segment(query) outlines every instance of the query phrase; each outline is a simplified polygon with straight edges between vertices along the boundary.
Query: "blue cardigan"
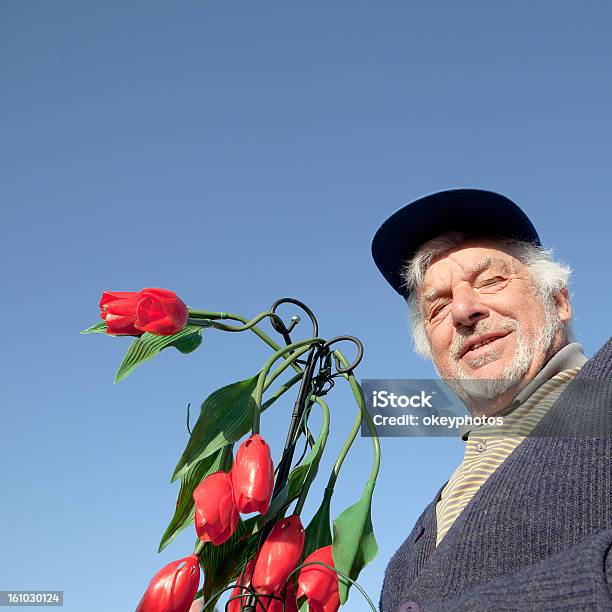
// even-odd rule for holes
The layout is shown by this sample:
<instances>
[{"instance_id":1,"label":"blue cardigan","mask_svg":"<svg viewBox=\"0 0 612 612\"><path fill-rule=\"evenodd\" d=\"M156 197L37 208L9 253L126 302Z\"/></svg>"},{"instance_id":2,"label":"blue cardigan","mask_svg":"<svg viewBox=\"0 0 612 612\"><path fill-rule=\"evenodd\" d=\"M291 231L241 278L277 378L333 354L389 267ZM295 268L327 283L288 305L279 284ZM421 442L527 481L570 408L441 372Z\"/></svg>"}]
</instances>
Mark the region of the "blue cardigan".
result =
<instances>
[{"instance_id":1,"label":"blue cardigan","mask_svg":"<svg viewBox=\"0 0 612 612\"><path fill-rule=\"evenodd\" d=\"M380 601L380 612L542 611L573 610L612 611L612 339L606 344L582 369L529 437L522 442L480 488L436 548L436 508L442 489L420 517L411 533L392 558L387 568Z\"/></svg>"}]
</instances>

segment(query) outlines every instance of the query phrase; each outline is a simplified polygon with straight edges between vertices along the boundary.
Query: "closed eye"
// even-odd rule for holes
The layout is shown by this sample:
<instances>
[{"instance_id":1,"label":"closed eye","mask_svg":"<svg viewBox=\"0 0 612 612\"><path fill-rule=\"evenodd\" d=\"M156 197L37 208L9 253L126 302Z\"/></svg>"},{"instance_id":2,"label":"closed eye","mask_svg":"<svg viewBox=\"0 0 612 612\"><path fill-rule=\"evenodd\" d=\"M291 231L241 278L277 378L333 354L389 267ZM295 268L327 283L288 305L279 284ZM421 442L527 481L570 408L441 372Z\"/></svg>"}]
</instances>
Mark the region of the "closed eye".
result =
<instances>
[{"instance_id":1,"label":"closed eye","mask_svg":"<svg viewBox=\"0 0 612 612\"><path fill-rule=\"evenodd\" d=\"M446 308L447 305L448 307L448 303L442 303L437 305L431 310L429 319L430 321L434 319L437 315L441 313L442 310Z\"/></svg>"},{"instance_id":2,"label":"closed eye","mask_svg":"<svg viewBox=\"0 0 612 612\"><path fill-rule=\"evenodd\" d=\"M484 287L491 286L504 281L506 280L505 278L498 276L481 281L479 284L479 287Z\"/></svg>"}]
</instances>

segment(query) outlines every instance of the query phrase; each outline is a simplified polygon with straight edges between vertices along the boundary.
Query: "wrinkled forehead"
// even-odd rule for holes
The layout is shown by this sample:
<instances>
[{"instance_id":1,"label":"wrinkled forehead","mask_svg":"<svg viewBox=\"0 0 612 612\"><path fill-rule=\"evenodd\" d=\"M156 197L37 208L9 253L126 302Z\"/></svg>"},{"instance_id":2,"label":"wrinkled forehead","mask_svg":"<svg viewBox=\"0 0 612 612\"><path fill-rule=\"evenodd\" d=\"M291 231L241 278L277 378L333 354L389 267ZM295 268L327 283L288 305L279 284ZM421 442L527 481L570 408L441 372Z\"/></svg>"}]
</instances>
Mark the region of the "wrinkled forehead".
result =
<instances>
[{"instance_id":1,"label":"wrinkled forehead","mask_svg":"<svg viewBox=\"0 0 612 612\"><path fill-rule=\"evenodd\" d=\"M468 243L453 248L433 258L424 273L423 280L417 289L417 293L420 301L430 301L436 298L442 292L450 288L451 280L473 280L484 272L513 274L525 265L501 246L493 246L492 244Z\"/></svg>"}]
</instances>

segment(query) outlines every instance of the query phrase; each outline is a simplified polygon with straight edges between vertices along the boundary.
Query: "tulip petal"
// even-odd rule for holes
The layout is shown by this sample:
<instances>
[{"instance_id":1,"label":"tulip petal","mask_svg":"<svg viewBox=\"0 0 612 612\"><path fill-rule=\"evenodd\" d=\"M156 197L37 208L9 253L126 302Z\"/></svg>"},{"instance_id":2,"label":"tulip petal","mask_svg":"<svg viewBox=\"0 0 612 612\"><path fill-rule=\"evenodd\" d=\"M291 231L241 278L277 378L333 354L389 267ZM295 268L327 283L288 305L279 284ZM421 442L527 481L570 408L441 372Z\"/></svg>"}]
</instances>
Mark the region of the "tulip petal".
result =
<instances>
[{"instance_id":1,"label":"tulip petal","mask_svg":"<svg viewBox=\"0 0 612 612\"><path fill-rule=\"evenodd\" d=\"M136 307L136 320L134 324L136 328L155 334L162 335L171 335L178 332L184 327L187 322L188 316L188 307L172 292L168 292L173 296L158 295L160 290L147 289L141 292L142 298L138 303Z\"/></svg>"},{"instance_id":2,"label":"tulip petal","mask_svg":"<svg viewBox=\"0 0 612 612\"><path fill-rule=\"evenodd\" d=\"M160 288L145 288L140 291L141 294L153 297L154 298L159 299L176 298L177 294L171 290Z\"/></svg>"},{"instance_id":3,"label":"tulip petal","mask_svg":"<svg viewBox=\"0 0 612 612\"><path fill-rule=\"evenodd\" d=\"M105 318L107 325L107 333L113 335L125 335L138 336L143 334L144 332L135 328L133 324L133 320L131 317L123 316L119 316L112 314L107 314Z\"/></svg>"},{"instance_id":4,"label":"tulip petal","mask_svg":"<svg viewBox=\"0 0 612 612\"><path fill-rule=\"evenodd\" d=\"M159 302L150 297L144 297L137 303L136 312L137 318L141 325L145 325L162 318L165 316L164 310Z\"/></svg>"},{"instance_id":5,"label":"tulip petal","mask_svg":"<svg viewBox=\"0 0 612 612\"><path fill-rule=\"evenodd\" d=\"M293 515L279 521L272 530L259 551L253 575L253 587L259 592L266 594L272 594L279 591L283 587L288 576L298 564L302 553L304 542L304 530L299 515Z\"/></svg>"},{"instance_id":6,"label":"tulip petal","mask_svg":"<svg viewBox=\"0 0 612 612\"><path fill-rule=\"evenodd\" d=\"M165 566L155 574L137 607L135 612L187 612L198 589L200 578L200 572L198 559L194 554L190 556L170 563Z\"/></svg>"},{"instance_id":7,"label":"tulip petal","mask_svg":"<svg viewBox=\"0 0 612 612\"><path fill-rule=\"evenodd\" d=\"M135 318L136 308L141 298L137 296L135 297L115 300L104 305L103 309L110 313L117 315L131 316Z\"/></svg>"},{"instance_id":8,"label":"tulip petal","mask_svg":"<svg viewBox=\"0 0 612 612\"><path fill-rule=\"evenodd\" d=\"M125 335L140 336L143 332L134 327L134 323L136 316L136 306L141 297L139 293L133 292L111 292L105 291L102 295L100 302L100 318L106 321L107 325L106 333L110 335Z\"/></svg>"},{"instance_id":9,"label":"tulip petal","mask_svg":"<svg viewBox=\"0 0 612 612\"><path fill-rule=\"evenodd\" d=\"M328 594L337 588L338 581L337 576L334 571L323 565L315 565L314 563L322 563L334 567L332 552L332 546L330 545L315 551L304 560L304 564L313 563L312 565L308 565L301 569L298 579L298 596L304 594L320 601L327 599Z\"/></svg>"},{"instance_id":10,"label":"tulip petal","mask_svg":"<svg viewBox=\"0 0 612 612\"><path fill-rule=\"evenodd\" d=\"M203 542L210 542L216 546L221 544L230 538L236 529L238 522L238 512L233 501L231 482L228 472L219 471L209 475L204 480L193 492L193 496L195 504L195 527L198 538Z\"/></svg>"},{"instance_id":11,"label":"tulip petal","mask_svg":"<svg viewBox=\"0 0 612 612\"><path fill-rule=\"evenodd\" d=\"M134 298L140 295L139 292L118 292L104 291L101 298L100 303L100 309L104 305L110 302L114 301L118 299L125 299Z\"/></svg>"},{"instance_id":12,"label":"tulip petal","mask_svg":"<svg viewBox=\"0 0 612 612\"><path fill-rule=\"evenodd\" d=\"M234 499L239 511L243 513L258 512L265 514L269 507L274 485L274 469L269 446L259 434L254 434L242 443L236 455L236 459L231 471Z\"/></svg>"}]
</instances>

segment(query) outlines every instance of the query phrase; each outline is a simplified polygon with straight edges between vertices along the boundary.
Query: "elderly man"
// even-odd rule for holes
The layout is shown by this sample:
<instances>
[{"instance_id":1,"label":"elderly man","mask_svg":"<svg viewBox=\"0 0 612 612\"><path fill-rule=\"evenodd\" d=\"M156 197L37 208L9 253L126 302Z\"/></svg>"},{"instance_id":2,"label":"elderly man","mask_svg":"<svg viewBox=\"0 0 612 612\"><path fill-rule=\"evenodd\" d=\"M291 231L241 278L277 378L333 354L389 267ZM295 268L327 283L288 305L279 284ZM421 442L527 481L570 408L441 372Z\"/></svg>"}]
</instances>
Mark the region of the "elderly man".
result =
<instances>
[{"instance_id":1,"label":"elderly man","mask_svg":"<svg viewBox=\"0 0 612 612\"><path fill-rule=\"evenodd\" d=\"M466 445L463 461L421 515L416 524L387 567L380 603L381 612L488 610L612 610L612 496L611 373L612 341L608 343L588 362L579 344L571 341L570 319L572 314L567 285L570 269L554 261L550 252L543 249L534 226L516 204L499 194L478 190L452 190L429 195L398 210L378 230L371 245L375 263L392 287L408 301L416 351L431 358L441 378L457 393L473 416L502 416L514 425L509 431L485 425L468 427L461 433Z\"/></svg>"}]
</instances>

